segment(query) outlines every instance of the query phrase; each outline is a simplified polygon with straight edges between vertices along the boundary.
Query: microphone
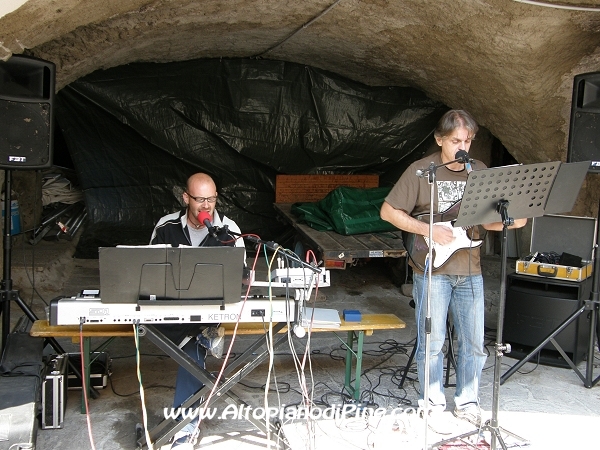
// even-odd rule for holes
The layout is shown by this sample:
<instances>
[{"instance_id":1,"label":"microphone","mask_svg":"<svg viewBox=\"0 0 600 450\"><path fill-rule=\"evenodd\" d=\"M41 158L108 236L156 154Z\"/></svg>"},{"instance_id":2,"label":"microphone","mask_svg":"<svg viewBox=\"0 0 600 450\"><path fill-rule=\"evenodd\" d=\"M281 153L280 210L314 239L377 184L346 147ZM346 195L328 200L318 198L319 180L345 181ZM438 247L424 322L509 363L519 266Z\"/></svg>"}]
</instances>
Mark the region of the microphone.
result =
<instances>
[{"instance_id":1,"label":"microphone","mask_svg":"<svg viewBox=\"0 0 600 450\"><path fill-rule=\"evenodd\" d=\"M206 211L200 211L198 214L197 218L199 222L204 224L206 227L209 233L213 238L217 239L216 229L215 228L212 224L210 220L211 218L210 214Z\"/></svg>"},{"instance_id":2,"label":"microphone","mask_svg":"<svg viewBox=\"0 0 600 450\"><path fill-rule=\"evenodd\" d=\"M455 159L459 161L456 161L465 164L472 162L473 160L474 159L470 158L468 152L462 149L457 151L455 155Z\"/></svg>"}]
</instances>

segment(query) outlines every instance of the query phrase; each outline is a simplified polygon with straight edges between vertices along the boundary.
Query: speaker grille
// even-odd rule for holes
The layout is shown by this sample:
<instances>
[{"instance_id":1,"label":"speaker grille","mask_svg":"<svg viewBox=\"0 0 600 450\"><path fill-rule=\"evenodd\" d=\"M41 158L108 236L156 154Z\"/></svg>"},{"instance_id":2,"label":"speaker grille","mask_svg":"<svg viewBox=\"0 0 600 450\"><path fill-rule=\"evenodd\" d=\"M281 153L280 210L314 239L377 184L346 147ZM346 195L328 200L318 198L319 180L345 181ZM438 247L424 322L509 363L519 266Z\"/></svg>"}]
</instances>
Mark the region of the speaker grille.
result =
<instances>
[{"instance_id":1,"label":"speaker grille","mask_svg":"<svg viewBox=\"0 0 600 450\"><path fill-rule=\"evenodd\" d=\"M567 162L592 161L590 171L600 172L600 72L577 75L574 79L568 151Z\"/></svg>"},{"instance_id":2,"label":"speaker grille","mask_svg":"<svg viewBox=\"0 0 600 450\"><path fill-rule=\"evenodd\" d=\"M28 103L0 100L0 158L0 167L7 168L38 168L50 166L51 104L43 102L36 102Z\"/></svg>"},{"instance_id":3,"label":"speaker grille","mask_svg":"<svg viewBox=\"0 0 600 450\"><path fill-rule=\"evenodd\" d=\"M50 62L23 55L14 55L5 62L0 61L0 168L11 169L34 169L50 167L52 163L53 145L53 108L55 81L55 65Z\"/></svg>"}]
</instances>

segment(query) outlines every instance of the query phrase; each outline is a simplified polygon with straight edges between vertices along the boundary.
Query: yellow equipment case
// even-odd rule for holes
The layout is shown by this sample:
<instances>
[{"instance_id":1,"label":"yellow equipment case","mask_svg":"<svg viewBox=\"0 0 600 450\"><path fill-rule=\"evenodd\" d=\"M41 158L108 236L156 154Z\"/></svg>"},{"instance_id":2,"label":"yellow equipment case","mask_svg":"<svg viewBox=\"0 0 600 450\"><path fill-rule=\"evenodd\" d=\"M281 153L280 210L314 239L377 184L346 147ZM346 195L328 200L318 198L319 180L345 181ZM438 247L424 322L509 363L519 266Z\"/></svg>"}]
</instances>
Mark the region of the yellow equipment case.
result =
<instances>
[{"instance_id":1,"label":"yellow equipment case","mask_svg":"<svg viewBox=\"0 0 600 450\"><path fill-rule=\"evenodd\" d=\"M558 215L545 215L533 219L530 254L524 258L519 259L516 264L516 272L521 274L572 281L582 281L593 274L593 251L595 246L596 230L596 219L587 217L581 217Z\"/></svg>"}]
</instances>

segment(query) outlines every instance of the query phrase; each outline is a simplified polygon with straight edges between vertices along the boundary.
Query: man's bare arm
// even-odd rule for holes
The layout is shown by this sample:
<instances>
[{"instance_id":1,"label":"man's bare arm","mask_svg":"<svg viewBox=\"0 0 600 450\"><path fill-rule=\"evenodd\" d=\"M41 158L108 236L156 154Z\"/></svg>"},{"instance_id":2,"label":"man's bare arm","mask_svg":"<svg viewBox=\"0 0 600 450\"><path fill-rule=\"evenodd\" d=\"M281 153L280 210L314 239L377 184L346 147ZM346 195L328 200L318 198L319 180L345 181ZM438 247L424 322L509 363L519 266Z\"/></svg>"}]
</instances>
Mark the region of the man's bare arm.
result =
<instances>
[{"instance_id":1,"label":"man's bare arm","mask_svg":"<svg viewBox=\"0 0 600 450\"><path fill-rule=\"evenodd\" d=\"M495 222L493 223L483 224L482 227L487 230L490 231L501 231L503 230L503 226L502 222ZM522 219L515 219L513 225L512 224L507 228L510 229L520 228L526 225L528 220L529 219L526 218Z\"/></svg>"}]
</instances>

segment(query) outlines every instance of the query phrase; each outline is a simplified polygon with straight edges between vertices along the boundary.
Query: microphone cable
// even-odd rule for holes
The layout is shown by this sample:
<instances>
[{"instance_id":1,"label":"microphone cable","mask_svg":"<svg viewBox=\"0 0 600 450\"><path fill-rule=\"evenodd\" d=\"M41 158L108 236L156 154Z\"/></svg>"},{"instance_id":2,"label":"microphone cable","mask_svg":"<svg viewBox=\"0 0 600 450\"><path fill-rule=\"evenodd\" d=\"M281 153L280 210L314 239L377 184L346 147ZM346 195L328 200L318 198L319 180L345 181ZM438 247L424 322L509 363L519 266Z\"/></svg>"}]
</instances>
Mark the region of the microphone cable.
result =
<instances>
[{"instance_id":1,"label":"microphone cable","mask_svg":"<svg viewBox=\"0 0 600 450\"><path fill-rule=\"evenodd\" d=\"M96 450L92 430L90 413L89 412L89 401L87 393L89 388L88 383L87 377L89 374L89 370L90 369L86 370L84 358L83 327L84 320L83 316L80 320L79 329L79 336L81 368L82 393L84 401L86 414L86 420L88 432L90 443L92 450Z\"/></svg>"},{"instance_id":2,"label":"microphone cable","mask_svg":"<svg viewBox=\"0 0 600 450\"><path fill-rule=\"evenodd\" d=\"M231 354L232 349L236 339L238 327L241 319L242 313L248 299L251 287L251 284L248 285L237 320L235 324L231 340L224 358L221 367L213 385L213 387L210 391L207 397L201 412L198 415L198 419L194 431L188 440L192 442L200 435L200 425L216 389L218 387ZM256 266L259 252L257 252L255 256L251 270L254 270Z\"/></svg>"},{"instance_id":3,"label":"microphone cable","mask_svg":"<svg viewBox=\"0 0 600 450\"><path fill-rule=\"evenodd\" d=\"M142 409L143 427L147 446L149 450L154 450L153 444L150 437L147 424L148 422L148 416L146 407L145 396L142 380L141 367L140 349L139 342L139 323L134 323L133 326L134 335L134 339L136 347L136 372L139 384L140 397Z\"/></svg>"}]
</instances>

